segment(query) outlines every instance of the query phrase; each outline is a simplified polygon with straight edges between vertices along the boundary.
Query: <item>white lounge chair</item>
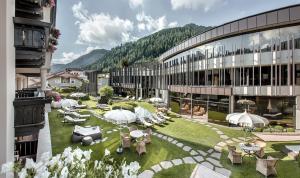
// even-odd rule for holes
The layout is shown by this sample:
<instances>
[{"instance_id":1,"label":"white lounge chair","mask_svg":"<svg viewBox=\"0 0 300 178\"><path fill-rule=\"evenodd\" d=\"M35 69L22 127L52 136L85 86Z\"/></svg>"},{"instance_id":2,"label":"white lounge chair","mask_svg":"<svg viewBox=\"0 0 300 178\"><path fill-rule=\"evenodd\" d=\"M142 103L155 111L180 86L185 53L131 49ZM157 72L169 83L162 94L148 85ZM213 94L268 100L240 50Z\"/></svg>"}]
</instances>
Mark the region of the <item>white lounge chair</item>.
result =
<instances>
[{"instance_id":1,"label":"white lounge chair","mask_svg":"<svg viewBox=\"0 0 300 178\"><path fill-rule=\"evenodd\" d=\"M144 126L149 127L153 126L154 125L148 122L143 118L138 118L140 121Z\"/></svg>"},{"instance_id":2,"label":"white lounge chair","mask_svg":"<svg viewBox=\"0 0 300 178\"><path fill-rule=\"evenodd\" d=\"M132 97L131 100L135 100L135 97Z\"/></svg>"},{"instance_id":3,"label":"white lounge chair","mask_svg":"<svg viewBox=\"0 0 300 178\"><path fill-rule=\"evenodd\" d=\"M82 123L86 121L86 119L83 119L73 118L69 116L65 116L64 119L64 123L74 123L72 124Z\"/></svg>"},{"instance_id":4,"label":"white lounge chair","mask_svg":"<svg viewBox=\"0 0 300 178\"><path fill-rule=\"evenodd\" d=\"M125 97L124 100L129 100L130 98L129 94L128 96Z\"/></svg>"},{"instance_id":5,"label":"white lounge chair","mask_svg":"<svg viewBox=\"0 0 300 178\"><path fill-rule=\"evenodd\" d=\"M139 96L138 101L142 101L142 97L140 97Z\"/></svg>"},{"instance_id":6,"label":"white lounge chair","mask_svg":"<svg viewBox=\"0 0 300 178\"><path fill-rule=\"evenodd\" d=\"M85 114L83 115L76 112L71 112L71 114L77 118L88 118L92 116L88 114Z\"/></svg>"},{"instance_id":7,"label":"white lounge chair","mask_svg":"<svg viewBox=\"0 0 300 178\"><path fill-rule=\"evenodd\" d=\"M78 109L83 109L87 107L88 106L83 104L81 105L75 105L75 108Z\"/></svg>"},{"instance_id":8,"label":"white lounge chair","mask_svg":"<svg viewBox=\"0 0 300 178\"><path fill-rule=\"evenodd\" d=\"M67 107L63 107L63 110L66 112L75 112L77 110Z\"/></svg>"},{"instance_id":9,"label":"white lounge chair","mask_svg":"<svg viewBox=\"0 0 300 178\"><path fill-rule=\"evenodd\" d=\"M167 121L163 118L154 113L153 115L152 113L153 116L160 124L165 122Z\"/></svg>"},{"instance_id":10,"label":"white lounge chair","mask_svg":"<svg viewBox=\"0 0 300 178\"><path fill-rule=\"evenodd\" d=\"M61 110L63 109L59 109L57 110L58 114L56 115L60 116L58 115L64 116L66 114L65 111Z\"/></svg>"},{"instance_id":11,"label":"white lounge chair","mask_svg":"<svg viewBox=\"0 0 300 178\"><path fill-rule=\"evenodd\" d=\"M170 117L165 115L161 112L158 112L157 114L165 119L169 120L170 119L172 118Z\"/></svg>"}]
</instances>

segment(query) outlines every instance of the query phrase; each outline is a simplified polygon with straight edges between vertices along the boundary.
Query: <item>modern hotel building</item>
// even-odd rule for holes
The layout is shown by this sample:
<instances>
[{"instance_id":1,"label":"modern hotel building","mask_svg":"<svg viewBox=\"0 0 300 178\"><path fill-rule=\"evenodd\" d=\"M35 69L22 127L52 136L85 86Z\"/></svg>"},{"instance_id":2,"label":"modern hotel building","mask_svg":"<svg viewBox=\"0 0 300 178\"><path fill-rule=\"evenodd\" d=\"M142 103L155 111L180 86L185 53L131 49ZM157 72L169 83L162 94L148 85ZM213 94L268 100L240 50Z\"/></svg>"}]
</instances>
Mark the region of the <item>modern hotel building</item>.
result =
<instances>
[{"instance_id":1,"label":"modern hotel building","mask_svg":"<svg viewBox=\"0 0 300 178\"><path fill-rule=\"evenodd\" d=\"M36 158L39 142L39 130L44 127L47 114L45 107L49 101L45 96L46 84L46 77L50 68L52 53L58 43L56 38L58 32L55 28L56 11L55 0L0 0L0 79L1 83L0 92L0 138L1 142L0 147L0 166L4 163L15 159L22 160L29 157ZM39 89L28 89L28 82L30 77L39 77L41 81L41 85ZM13 177L13 175L0 175L0 177Z\"/></svg>"},{"instance_id":2,"label":"modern hotel building","mask_svg":"<svg viewBox=\"0 0 300 178\"><path fill-rule=\"evenodd\" d=\"M110 82L116 92L126 92L142 98L160 96L167 102L173 111L193 117L201 116L203 114L195 114L198 106L204 108L209 121L223 124L227 113L243 111L244 108L237 104L238 99L249 99L257 103L248 109L252 112L270 118L275 123L290 126L300 130L300 4L282 8L247 17L223 24L203 33L193 37L172 48L160 56L158 62L140 64L136 64L127 68L113 69L110 74Z\"/></svg>"}]
</instances>

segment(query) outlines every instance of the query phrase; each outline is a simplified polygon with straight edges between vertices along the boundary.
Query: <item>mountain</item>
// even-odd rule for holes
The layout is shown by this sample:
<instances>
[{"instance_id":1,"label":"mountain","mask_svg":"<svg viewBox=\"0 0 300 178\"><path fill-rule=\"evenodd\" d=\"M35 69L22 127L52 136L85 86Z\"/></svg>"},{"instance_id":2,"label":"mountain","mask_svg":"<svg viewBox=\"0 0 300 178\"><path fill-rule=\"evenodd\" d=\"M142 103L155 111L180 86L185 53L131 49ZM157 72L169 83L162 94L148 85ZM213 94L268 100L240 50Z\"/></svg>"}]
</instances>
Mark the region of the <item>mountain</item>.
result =
<instances>
[{"instance_id":1,"label":"mountain","mask_svg":"<svg viewBox=\"0 0 300 178\"><path fill-rule=\"evenodd\" d=\"M51 67L51 73L53 73L65 70L67 68L85 68L85 67L94 63L98 61L101 61L102 57L109 51L104 49L96 49L86 54L81 56L78 58L67 64L53 64Z\"/></svg>"},{"instance_id":2,"label":"mountain","mask_svg":"<svg viewBox=\"0 0 300 178\"><path fill-rule=\"evenodd\" d=\"M126 64L130 65L137 62L146 61L151 61L155 60L163 53L172 47L189 38L212 28L212 27L199 26L195 24L187 24L186 26L180 27L171 28L162 30L133 42L129 42L111 49L110 51L105 54L102 58L84 68L89 69L97 69L106 72L111 68L119 66Z\"/></svg>"}]
</instances>

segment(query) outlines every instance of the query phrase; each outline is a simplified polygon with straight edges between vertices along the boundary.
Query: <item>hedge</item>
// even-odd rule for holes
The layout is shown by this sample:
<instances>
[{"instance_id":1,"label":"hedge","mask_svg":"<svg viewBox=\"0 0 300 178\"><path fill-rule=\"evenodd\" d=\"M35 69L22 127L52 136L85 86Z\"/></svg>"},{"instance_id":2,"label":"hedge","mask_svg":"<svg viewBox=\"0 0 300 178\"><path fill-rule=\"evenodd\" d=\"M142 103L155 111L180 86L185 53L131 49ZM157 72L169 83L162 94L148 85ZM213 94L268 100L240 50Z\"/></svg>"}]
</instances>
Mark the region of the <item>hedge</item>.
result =
<instances>
[{"instance_id":1,"label":"hedge","mask_svg":"<svg viewBox=\"0 0 300 178\"><path fill-rule=\"evenodd\" d=\"M112 105L112 109L114 110L119 109L130 110L128 111L134 112L134 108L136 108L132 105L127 103L116 103Z\"/></svg>"}]
</instances>

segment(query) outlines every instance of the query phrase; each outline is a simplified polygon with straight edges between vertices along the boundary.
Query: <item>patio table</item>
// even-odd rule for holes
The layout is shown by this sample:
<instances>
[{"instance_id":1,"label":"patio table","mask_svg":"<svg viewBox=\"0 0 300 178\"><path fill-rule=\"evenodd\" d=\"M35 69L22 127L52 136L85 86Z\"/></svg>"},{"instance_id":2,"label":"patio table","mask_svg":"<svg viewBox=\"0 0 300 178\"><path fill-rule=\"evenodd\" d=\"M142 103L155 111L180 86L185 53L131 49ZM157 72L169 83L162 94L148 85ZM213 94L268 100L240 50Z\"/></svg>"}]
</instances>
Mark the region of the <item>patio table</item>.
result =
<instances>
[{"instance_id":1,"label":"patio table","mask_svg":"<svg viewBox=\"0 0 300 178\"><path fill-rule=\"evenodd\" d=\"M130 132L130 136L135 139L140 138L144 136L144 134L142 130L135 130Z\"/></svg>"},{"instance_id":2,"label":"patio table","mask_svg":"<svg viewBox=\"0 0 300 178\"><path fill-rule=\"evenodd\" d=\"M252 143L249 145L244 144L246 143L240 143L239 145L242 151L244 151L246 153L243 157L247 155L250 156L254 154L261 149L260 146Z\"/></svg>"}]
</instances>

